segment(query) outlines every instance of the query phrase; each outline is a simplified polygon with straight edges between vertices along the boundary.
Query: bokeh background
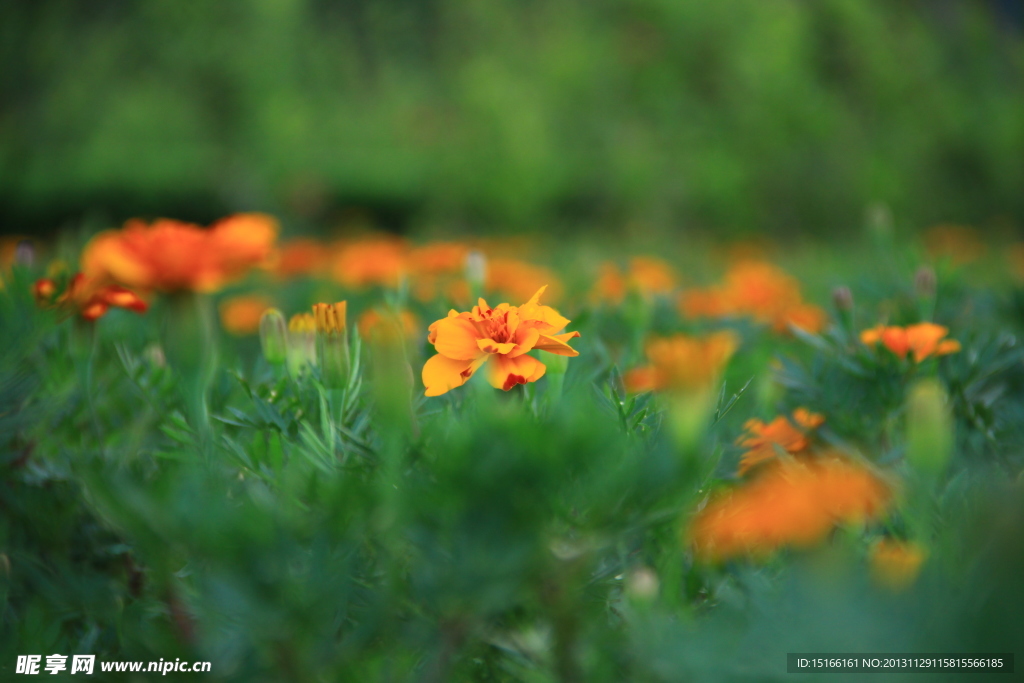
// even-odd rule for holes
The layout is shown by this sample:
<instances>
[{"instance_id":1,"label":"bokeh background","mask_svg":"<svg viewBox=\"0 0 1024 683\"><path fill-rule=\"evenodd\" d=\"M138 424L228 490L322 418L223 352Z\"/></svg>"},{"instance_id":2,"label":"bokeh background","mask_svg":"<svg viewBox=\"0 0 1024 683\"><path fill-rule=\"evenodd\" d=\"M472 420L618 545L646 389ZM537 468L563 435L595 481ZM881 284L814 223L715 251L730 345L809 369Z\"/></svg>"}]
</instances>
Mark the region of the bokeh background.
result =
<instances>
[{"instance_id":1,"label":"bokeh background","mask_svg":"<svg viewBox=\"0 0 1024 683\"><path fill-rule=\"evenodd\" d=\"M0 227L7 234L42 234L79 221L116 224L131 216L169 216L203 223L239 209L273 211L294 232L361 224L401 232L437 229L466 232L702 230L728 236L761 232L831 237L860 228L866 205L881 202L911 229L946 221L1011 232L1024 219L1024 5L1018 0L240 0L183 3L179 0L14 0L0 4Z\"/></svg>"}]
</instances>

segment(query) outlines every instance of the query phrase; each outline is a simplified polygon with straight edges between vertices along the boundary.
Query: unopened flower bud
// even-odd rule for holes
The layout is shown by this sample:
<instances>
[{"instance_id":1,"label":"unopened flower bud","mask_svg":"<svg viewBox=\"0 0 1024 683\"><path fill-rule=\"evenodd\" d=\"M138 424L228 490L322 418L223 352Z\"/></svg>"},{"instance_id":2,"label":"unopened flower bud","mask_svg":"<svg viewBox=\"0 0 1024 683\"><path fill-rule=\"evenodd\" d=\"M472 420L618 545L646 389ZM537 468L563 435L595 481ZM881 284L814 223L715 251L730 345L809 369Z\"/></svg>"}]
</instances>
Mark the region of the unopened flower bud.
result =
<instances>
[{"instance_id":1,"label":"unopened flower bud","mask_svg":"<svg viewBox=\"0 0 1024 683\"><path fill-rule=\"evenodd\" d=\"M343 301L334 304L318 303L313 306L313 310L316 327L317 353L324 383L329 388L342 388L348 380L348 342L346 313L347 315L347 303Z\"/></svg>"},{"instance_id":2,"label":"unopened flower bud","mask_svg":"<svg viewBox=\"0 0 1024 683\"><path fill-rule=\"evenodd\" d=\"M906 403L906 420L907 460L918 471L931 474L941 474L946 468L950 459L954 442L954 427L945 392L937 380L924 378L910 388Z\"/></svg>"},{"instance_id":3,"label":"unopened flower bud","mask_svg":"<svg viewBox=\"0 0 1024 683\"><path fill-rule=\"evenodd\" d=\"M271 365L280 365L286 361L287 353L287 334L285 320L281 311L275 308L269 308L261 315L259 326L259 334L262 351L265 358Z\"/></svg>"},{"instance_id":4,"label":"unopened flower bud","mask_svg":"<svg viewBox=\"0 0 1024 683\"><path fill-rule=\"evenodd\" d=\"M891 241L893 233L893 219L891 211L886 204L878 202L868 206L866 213L866 223L868 231L877 243L884 244Z\"/></svg>"},{"instance_id":5,"label":"unopened flower bud","mask_svg":"<svg viewBox=\"0 0 1024 683\"><path fill-rule=\"evenodd\" d=\"M642 602L649 602L653 600L657 597L660 587L660 582L656 573L651 569L647 567L640 567L630 571L626 578L625 589L626 594L635 601Z\"/></svg>"},{"instance_id":6,"label":"unopened flower bud","mask_svg":"<svg viewBox=\"0 0 1024 683\"><path fill-rule=\"evenodd\" d=\"M933 267L926 265L922 265L916 272L914 276L914 288L918 297L922 298L929 299L935 296L937 288L937 277Z\"/></svg>"},{"instance_id":7,"label":"unopened flower bud","mask_svg":"<svg viewBox=\"0 0 1024 683\"><path fill-rule=\"evenodd\" d=\"M834 289L832 293L832 300L837 310L844 312L848 312L853 309L854 301L852 293L849 287L845 286L839 286Z\"/></svg>"},{"instance_id":8,"label":"unopened flower bud","mask_svg":"<svg viewBox=\"0 0 1024 683\"><path fill-rule=\"evenodd\" d=\"M297 376L307 368L316 364L316 323L313 315L309 313L304 313L293 316L289 321L287 336L287 364L289 372L293 377Z\"/></svg>"},{"instance_id":9,"label":"unopened flower bud","mask_svg":"<svg viewBox=\"0 0 1024 683\"><path fill-rule=\"evenodd\" d=\"M544 361L547 375L564 375L567 371L569 358L566 356L554 354L546 354Z\"/></svg>"}]
</instances>

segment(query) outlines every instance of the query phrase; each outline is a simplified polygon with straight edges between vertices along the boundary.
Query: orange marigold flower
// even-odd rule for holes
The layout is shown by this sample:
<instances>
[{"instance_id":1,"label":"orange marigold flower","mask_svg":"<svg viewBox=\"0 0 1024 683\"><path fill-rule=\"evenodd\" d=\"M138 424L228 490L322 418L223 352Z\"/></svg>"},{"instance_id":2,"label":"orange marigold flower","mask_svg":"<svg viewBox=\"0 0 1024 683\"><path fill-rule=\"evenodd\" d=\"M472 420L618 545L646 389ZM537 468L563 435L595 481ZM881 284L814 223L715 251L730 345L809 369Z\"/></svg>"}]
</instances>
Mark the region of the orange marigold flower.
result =
<instances>
[{"instance_id":1,"label":"orange marigold flower","mask_svg":"<svg viewBox=\"0 0 1024 683\"><path fill-rule=\"evenodd\" d=\"M325 269L330 259L330 252L324 244L316 240L304 238L289 241L281 247L277 255L273 271L279 278L291 278L319 274Z\"/></svg>"},{"instance_id":2,"label":"orange marigold flower","mask_svg":"<svg viewBox=\"0 0 1024 683\"><path fill-rule=\"evenodd\" d=\"M438 293L448 290L461 279L466 269L466 264L470 249L466 244L452 242L437 242L414 249L409 256L409 268L412 281L412 292L417 299L423 301L433 300Z\"/></svg>"},{"instance_id":3,"label":"orange marigold flower","mask_svg":"<svg viewBox=\"0 0 1024 683\"><path fill-rule=\"evenodd\" d=\"M881 539L874 544L870 551L869 558L872 576L879 583L893 590L902 590L908 587L915 581L926 558L927 554L924 548L915 543L888 539Z\"/></svg>"},{"instance_id":4,"label":"orange marigold flower","mask_svg":"<svg viewBox=\"0 0 1024 683\"><path fill-rule=\"evenodd\" d=\"M776 447L793 455L807 449L809 445L807 432L821 425L825 421L823 416L809 411L805 408L798 408L793 412L792 417L778 416L767 424L757 418L748 420L744 426L745 434L736 440L736 444L748 449L741 457L737 474L742 476L757 465L775 458L777 454Z\"/></svg>"},{"instance_id":5,"label":"orange marigold flower","mask_svg":"<svg viewBox=\"0 0 1024 683\"><path fill-rule=\"evenodd\" d=\"M332 268L332 275L339 283L352 288L361 288L374 285L396 288L408 269L407 257L408 246L404 240L388 236L378 236L363 239L343 245L334 258Z\"/></svg>"},{"instance_id":6,"label":"orange marigold flower","mask_svg":"<svg viewBox=\"0 0 1024 683\"><path fill-rule=\"evenodd\" d=\"M168 219L160 219L149 225L139 220L128 221L123 229L99 233L87 245L82 256L83 271L93 280L117 283L138 289L168 291L190 290L204 292L215 291L227 283L241 277L252 267L264 263L271 254L278 228L276 220L263 214L241 214L223 219L206 230L196 225Z\"/></svg>"},{"instance_id":7,"label":"orange marigold flower","mask_svg":"<svg viewBox=\"0 0 1024 683\"><path fill-rule=\"evenodd\" d=\"M259 329L261 317L266 310L272 307L272 302L265 297L256 295L247 295L234 297L224 300L219 307L220 316L223 328L229 333L240 336L255 334Z\"/></svg>"},{"instance_id":8,"label":"orange marigold flower","mask_svg":"<svg viewBox=\"0 0 1024 683\"><path fill-rule=\"evenodd\" d=\"M598 301L607 301L616 305L621 303L629 291L634 291L644 297L648 297L669 294L677 285L677 278L673 269L664 261L655 257L639 256L630 259L628 270L624 274L615 263L607 262L601 264L600 274L592 290L592 298Z\"/></svg>"},{"instance_id":9,"label":"orange marigold flower","mask_svg":"<svg viewBox=\"0 0 1024 683\"><path fill-rule=\"evenodd\" d=\"M678 390L688 391L705 389L716 381L738 345L737 337L729 331L721 331L702 338L679 334L664 338L653 338L648 341L645 349L649 364L629 371L624 376L625 387L631 392Z\"/></svg>"},{"instance_id":10,"label":"orange marigold flower","mask_svg":"<svg viewBox=\"0 0 1024 683\"><path fill-rule=\"evenodd\" d=\"M573 357L579 354L569 346L568 340L580 336L578 332L560 333L570 322L551 307L539 304L539 299L547 287L542 287L524 304L518 307L503 303L492 309L483 299L469 312L450 311L448 316L430 325L428 339L438 353L427 361L422 370L422 379L428 396L437 396L464 384L482 366L487 365L487 378L492 386L508 391L516 385L536 381L544 375L546 367L542 362L526 354L532 350L540 350L563 356Z\"/></svg>"},{"instance_id":11,"label":"orange marigold flower","mask_svg":"<svg viewBox=\"0 0 1024 683\"><path fill-rule=\"evenodd\" d=\"M786 332L791 324L812 333L819 332L828 320L823 310L803 301L798 282L793 278L772 264L754 261L745 261L733 265L726 274L725 281L721 286L684 292L679 299L679 307L682 313L688 317L748 316L761 323L768 324L777 332Z\"/></svg>"},{"instance_id":12,"label":"orange marigold flower","mask_svg":"<svg viewBox=\"0 0 1024 683\"><path fill-rule=\"evenodd\" d=\"M718 561L746 555L763 556L787 546L805 547L820 542L837 523L861 523L879 517L888 507L892 498L891 488L871 471L842 457L831 456L818 459L798 461L776 461L753 481L714 496L692 520L687 530L687 536L697 555L705 560Z\"/></svg>"},{"instance_id":13,"label":"orange marigold flower","mask_svg":"<svg viewBox=\"0 0 1024 683\"><path fill-rule=\"evenodd\" d=\"M81 273L77 273L68 282L63 292L58 295L58 286L52 279L44 278L37 281L33 286L33 295L38 305L45 308L56 307L75 310L85 320L94 321L106 314L111 306L124 308L140 314L148 311L148 303L131 290L117 285L100 285L95 280L91 280Z\"/></svg>"},{"instance_id":14,"label":"orange marigold flower","mask_svg":"<svg viewBox=\"0 0 1024 683\"><path fill-rule=\"evenodd\" d=\"M962 347L958 341L944 338L948 335L948 328L932 323L921 323L905 327L882 325L862 331L860 336L862 343L868 346L876 346L880 343L891 352L902 359L906 358L909 352L915 362L920 363L928 357L946 355L960 351Z\"/></svg>"},{"instance_id":15,"label":"orange marigold flower","mask_svg":"<svg viewBox=\"0 0 1024 683\"><path fill-rule=\"evenodd\" d=\"M418 336L420 328L420 321L413 313L404 309L400 311L396 315L388 312L382 312L377 309L369 309L360 316L358 327L360 334L364 339L377 340L384 342L392 342L405 339L413 339Z\"/></svg>"}]
</instances>

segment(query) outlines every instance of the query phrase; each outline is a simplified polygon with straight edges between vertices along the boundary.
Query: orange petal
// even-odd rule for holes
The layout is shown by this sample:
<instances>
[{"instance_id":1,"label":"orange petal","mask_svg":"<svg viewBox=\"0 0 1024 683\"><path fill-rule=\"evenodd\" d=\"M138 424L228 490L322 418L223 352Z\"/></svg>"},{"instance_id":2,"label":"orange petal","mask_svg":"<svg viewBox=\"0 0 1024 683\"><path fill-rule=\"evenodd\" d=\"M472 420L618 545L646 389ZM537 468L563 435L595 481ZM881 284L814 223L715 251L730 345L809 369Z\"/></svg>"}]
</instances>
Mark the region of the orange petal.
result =
<instances>
[{"instance_id":1,"label":"orange petal","mask_svg":"<svg viewBox=\"0 0 1024 683\"><path fill-rule=\"evenodd\" d=\"M493 357L488 369L488 380L492 386L508 391L516 385L535 381L544 375L547 366L531 356L525 355L514 357L497 355Z\"/></svg>"},{"instance_id":2,"label":"orange petal","mask_svg":"<svg viewBox=\"0 0 1024 683\"><path fill-rule=\"evenodd\" d=\"M459 360L471 360L477 357L481 351L478 345L479 334L476 328L471 322L460 317L449 317L435 323L433 343L437 352L449 358Z\"/></svg>"},{"instance_id":3,"label":"orange petal","mask_svg":"<svg viewBox=\"0 0 1024 683\"><path fill-rule=\"evenodd\" d=\"M536 329L532 327L523 327L516 335L517 342L515 347L508 355L512 357L518 357L532 350L540 337L540 332Z\"/></svg>"},{"instance_id":4,"label":"orange petal","mask_svg":"<svg viewBox=\"0 0 1024 683\"><path fill-rule=\"evenodd\" d=\"M425 396L439 396L454 388L461 386L468 380L474 370L472 361L457 360L438 354L427 360L422 370L421 377L426 389Z\"/></svg>"},{"instance_id":5,"label":"orange petal","mask_svg":"<svg viewBox=\"0 0 1024 683\"><path fill-rule=\"evenodd\" d=\"M549 352L558 355L571 357L575 357L579 355L578 351L574 350L566 343L568 339L579 337L579 332L573 332L560 335L549 335L541 334L538 342L532 348Z\"/></svg>"},{"instance_id":6,"label":"orange petal","mask_svg":"<svg viewBox=\"0 0 1024 683\"><path fill-rule=\"evenodd\" d=\"M477 339L477 345L480 350L486 353L493 354L508 354L512 349L516 347L516 343L512 342L500 343L490 338Z\"/></svg>"},{"instance_id":7,"label":"orange petal","mask_svg":"<svg viewBox=\"0 0 1024 683\"><path fill-rule=\"evenodd\" d=\"M936 355L945 355L958 352L962 349L961 345L959 341L950 339L951 340L945 340L939 343L935 351Z\"/></svg>"}]
</instances>

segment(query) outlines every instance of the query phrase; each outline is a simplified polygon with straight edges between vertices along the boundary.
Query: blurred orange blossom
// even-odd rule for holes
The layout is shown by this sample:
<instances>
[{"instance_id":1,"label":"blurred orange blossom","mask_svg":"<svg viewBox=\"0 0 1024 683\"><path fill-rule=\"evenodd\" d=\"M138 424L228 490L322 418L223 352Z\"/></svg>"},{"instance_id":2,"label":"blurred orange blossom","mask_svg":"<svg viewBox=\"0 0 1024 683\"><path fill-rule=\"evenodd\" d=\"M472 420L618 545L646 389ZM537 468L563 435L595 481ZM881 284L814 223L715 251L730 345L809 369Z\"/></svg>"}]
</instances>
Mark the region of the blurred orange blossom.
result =
<instances>
[{"instance_id":1,"label":"blurred orange blossom","mask_svg":"<svg viewBox=\"0 0 1024 683\"><path fill-rule=\"evenodd\" d=\"M806 547L821 541L836 524L866 522L882 515L893 499L890 486L867 468L837 454L809 460L791 461L778 460L766 467L758 477L745 484L712 496L707 505L694 516L685 532L698 558L710 561L719 561L747 555L764 556L786 546Z\"/></svg>"},{"instance_id":2,"label":"blurred orange blossom","mask_svg":"<svg viewBox=\"0 0 1024 683\"><path fill-rule=\"evenodd\" d=\"M629 371L624 375L625 386L629 392L658 391L703 391L715 383L738 346L738 340L732 332L722 331L703 337L693 337L678 333L670 337L655 337L648 340L645 351L649 364Z\"/></svg>"},{"instance_id":3,"label":"blurred orange blossom","mask_svg":"<svg viewBox=\"0 0 1024 683\"><path fill-rule=\"evenodd\" d=\"M551 307L538 303L546 288L542 287L524 304L518 307L503 303L492 309L482 297L470 312L450 311L447 317L429 325L428 339L438 353L428 360L421 371L426 396L437 396L462 385L482 366L487 365L487 378L492 386L508 391L516 385L536 381L544 375L546 367L540 360L526 354L532 350L540 350L563 356L573 357L579 354L569 346L568 340L580 336L578 332L560 333L570 322Z\"/></svg>"},{"instance_id":4,"label":"blurred orange blossom","mask_svg":"<svg viewBox=\"0 0 1024 683\"><path fill-rule=\"evenodd\" d=\"M257 295L246 295L228 298L219 305L219 312L223 328L229 333L240 336L255 334L259 330L260 320L264 312L273 305L271 301L265 297Z\"/></svg>"},{"instance_id":5,"label":"blurred orange blossom","mask_svg":"<svg viewBox=\"0 0 1024 683\"><path fill-rule=\"evenodd\" d=\"M63 292L58 295L58 288L56 282L48 277L36 281L33 287L33 296L40 307L57 307L74 309L84 320L95 321L107 313L110 307L124 308L141 314L148 310L148 303L131 290L117 285L100 285L86 277L81 273L77 273L68 282Z\"/></svg>"},{"instance_id":6,"label":"blurred orange blossom","mask_svg":"<svg viewBox=\"0 0 1024 683\"><path fill-rule=\"evenodd\" d=\"M791 454L796 454L808 448L809 440L806 432L820 426L824 421L824 416L812 413L805 408L797 408L789 419L785 416L777 416L767 424L756 418L748 420L744 425L745 434L735 442L748 450L741 457L737 473L742 476L757 465L773 459L777 456L776 447Z\"/></svg>"},{"instance_id":7,"label":"blurred orange blossom","mask_svg":"<svg viewBox=\"0 0 1024 683\"><path fill-rule=\"evenodd\" d=\"M207 229L191 224L169 219L160 219L149 225L140 220L129 220L121 230L112 230L99 233L87 244L81 259L83 270L90 280L120 284L143 290L212 292L241 277L253 267L264 263L271 254L278 229L276 219L263 214L239 214L222 219Z\"/></svg>"},{"instance_id":8,"label":"blurred orange blossom","mask_svg":"<svg viewBox=\"0 0 1024 683\"><path fill-rule=\"evenodd\" d=\"M957 340L944 339L948 334L948 328L932 323L920 323L906 327L882 325L863 331L860 336L861 342L868 346L876 346L880 342L886 348L901 359L905 359L910 352L914 361L919 363L929 357L945 355L961 351L961 345Z\"/></svg>"}]
</instances>

